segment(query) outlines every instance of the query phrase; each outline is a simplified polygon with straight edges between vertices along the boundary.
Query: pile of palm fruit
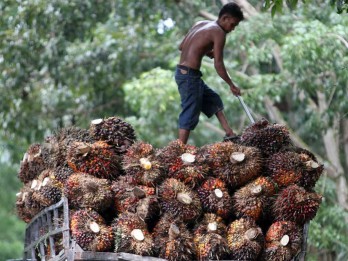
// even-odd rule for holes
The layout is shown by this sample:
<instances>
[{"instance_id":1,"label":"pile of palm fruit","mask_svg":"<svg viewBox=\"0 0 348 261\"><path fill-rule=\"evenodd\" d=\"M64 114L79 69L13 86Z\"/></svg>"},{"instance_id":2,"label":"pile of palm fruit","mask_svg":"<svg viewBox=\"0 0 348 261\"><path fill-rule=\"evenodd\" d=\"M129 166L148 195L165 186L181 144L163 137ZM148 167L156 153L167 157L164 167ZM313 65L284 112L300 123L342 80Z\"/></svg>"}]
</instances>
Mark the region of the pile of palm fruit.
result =
<instances>
[{"instance_id":1,"label":"pile of palm fruit","mask_svg":"<svg viewBox=\"0 0 348 261\"><path fill-rule=\"evenodd\" d=\"M18 176L25 185L17 195L17 211L20 218L28 222L43 209L59 201L63 195L69 200L70 228L72 236L84 251L123 252L174 260L291 260L300 252L303 240L302 225L314 218L321 202L322 197L313 190L323 171L323 167L311 152L293 145L286 127L278 124L272 124L263 119L246 128L237 142L219 142L199 147L184 144L177 140L171 142L162 148L154 148L151 144L137 140L132 126L118 117L93 120L88 130L72 127L62 129L46 139L44 143L31 145L23 158Z\"/></svg>"}]
</instances>

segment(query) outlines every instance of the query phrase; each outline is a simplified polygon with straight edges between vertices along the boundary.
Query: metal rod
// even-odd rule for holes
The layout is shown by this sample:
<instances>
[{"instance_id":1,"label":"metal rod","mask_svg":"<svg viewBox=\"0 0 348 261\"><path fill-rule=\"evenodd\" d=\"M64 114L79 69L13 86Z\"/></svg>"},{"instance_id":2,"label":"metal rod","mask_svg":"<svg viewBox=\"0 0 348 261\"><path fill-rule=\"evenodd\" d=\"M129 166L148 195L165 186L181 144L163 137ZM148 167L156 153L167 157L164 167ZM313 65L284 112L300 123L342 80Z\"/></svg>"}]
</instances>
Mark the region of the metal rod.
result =
<instances>
[{"instance_id":1,"label":"metal rod","mask_svg":"<svg viewBox=\"0 0 348 261\"><path fill-rule=\"evenodd\" d=\"M250 112L250 111L244 102L242 97L241 96L237 96L237 97L239 100L242 106L251 122L251 123L255 123L255 121Z\"/></svg>"}]
</instances>

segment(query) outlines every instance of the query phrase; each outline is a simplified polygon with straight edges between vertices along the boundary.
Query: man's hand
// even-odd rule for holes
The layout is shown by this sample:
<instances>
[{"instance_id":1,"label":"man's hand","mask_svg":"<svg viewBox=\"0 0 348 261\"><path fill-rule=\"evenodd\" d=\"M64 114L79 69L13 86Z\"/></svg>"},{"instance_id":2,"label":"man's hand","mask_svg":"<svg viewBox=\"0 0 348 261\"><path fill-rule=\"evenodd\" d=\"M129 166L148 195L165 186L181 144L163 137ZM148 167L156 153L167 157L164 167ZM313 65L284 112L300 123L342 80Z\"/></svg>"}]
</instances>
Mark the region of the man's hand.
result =
<instances>
[{"instance_id":1,"label":"man's hand","mask_svg":"<svg viewBox=\"0 0 348 261\"><path fill-rule=\"evenodd\" d=\"M233 84L231 86L230 84L230 89L232 93L236 96L240 96L241 94L241 90Z\"/></svg>"}]
</instances>

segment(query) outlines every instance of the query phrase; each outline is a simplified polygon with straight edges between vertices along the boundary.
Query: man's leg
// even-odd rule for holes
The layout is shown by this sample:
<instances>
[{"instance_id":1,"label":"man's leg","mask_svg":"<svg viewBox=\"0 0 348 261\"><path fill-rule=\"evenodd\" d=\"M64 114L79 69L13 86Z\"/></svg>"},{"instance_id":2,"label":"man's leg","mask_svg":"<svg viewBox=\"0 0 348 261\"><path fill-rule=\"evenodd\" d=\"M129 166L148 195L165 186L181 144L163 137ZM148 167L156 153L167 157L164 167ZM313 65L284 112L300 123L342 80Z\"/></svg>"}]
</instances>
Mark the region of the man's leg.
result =
<instances>
[{"instance_id":1,"label":"man's leg","mask_svg":"<svg viewBox=\"0 0 348 261\"><path fill-rule=\"evenodd\" d=\"M217 117L222 127L225 131L226 133L226 137L228 137L236 135L233 131L231 127L230 127L224 114L223 110L218 111L215 115L217 116Z\"/></svg>"},{"instance_id":2,"label":"man's leg","mask_svg":"<svg viewBox=\"0 0 348 261\"><path fill-rule=\"evenodd\" d=\"M185 145L187 142L190 134L190 130L183 129L179 129L179 140L183 142Z\"/></svg>"}]
</instances>

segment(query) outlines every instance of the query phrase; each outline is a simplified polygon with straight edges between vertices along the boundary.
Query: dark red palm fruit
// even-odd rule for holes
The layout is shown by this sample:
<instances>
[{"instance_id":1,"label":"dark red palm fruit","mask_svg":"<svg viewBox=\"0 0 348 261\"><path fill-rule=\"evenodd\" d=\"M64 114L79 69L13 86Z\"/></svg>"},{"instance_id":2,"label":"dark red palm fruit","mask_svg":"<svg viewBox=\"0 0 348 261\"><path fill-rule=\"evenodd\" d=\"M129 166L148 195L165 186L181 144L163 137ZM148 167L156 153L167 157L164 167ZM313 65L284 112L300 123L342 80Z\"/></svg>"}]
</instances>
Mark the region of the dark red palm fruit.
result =
<instances>
[{"instance_id":1,"label":"dark red palm fruit","mask_svg":"<svg viewBox=\"0 0 348 261\"><path fill-rule=\"evenodd\" d=\"M45 147L49 147L51 156L51 161L53 161L55 165L54 167L63 166L67 165L67 155L70 145L75 142L93 143L94 139L90 136L87 130L76 127L67 127L59 130L54 134L54 138L50 139L48 145L46 142Z\"/></svg>"},{"instance_id":2,"label":"dark red palm fruit","mask_svg":"<svg viewBox=\"0 0 348 261\"><path fill-rule=\"evenodd\" d=\"M148 230L145 222L139 218L137 214L126 212L122 213L113 221L112 226L114 232L115 238L115 252L123 252L130 253L138 255L151 256L154 252L154 247L153 238Z\"/></svg>"},{"instance_id":3,"label":"dark red palm fruit","mask_svg":"<svg viewBox=\"0 0 348 261\"><path fill-rule=\"evenodd\" d=\"M303 171L304 170L302 161L301 160L299 154L289 151L283 151L273 154L268 160L267 168L270 176L277 184L280 187L286 187L293 184L299 184L302 179L304 174Z\"/></svg>"},{"instance_id":4,"label":"dark red palm fruit","mask_svg":"<svg viewBox=\"0 0 348 261\"><path fill-rule=\"evenodd\" d=\"M155 249L159 257L164 259L173 261L177 260L190 261L195 259L196 255L196 250L195 245L193 241L193 237L191 233L187 228L185 224L182 220L171 215L166 214L162 216L154 228L153 234L155 245Z\"/></svg>"},{"instance_id":5,"label":"dark red palm fruit","mask_svg":"<svg viewBox=\"0 0 348 261\"><path fill-rule=\"evenodd\" d=\"M141 141L134 143L127 151L123 156L123 169L127 175L133 176L137 179L138 183L143 185L150 186L155 186L163 180L164 176L164 168L158 160L155 155L155 151L152 145Z\"/></svg>"},{"instance_id":6,"label":"dark red palm fruit","mask_svg":"<svg viewBox=\"0 0 348 261\"><path fill-rule=\"evenodd\" d=\"M308 192L303 188L297 185L290 185L290 186L282 190L276 198L272 208L273 215L276 221L280 221L283 220L296 222L297 224L302 225L308 221L314 218L319 208L322 198L322 196L314 192Z\"/></svg>"},{"instance_id":7,"label":"dark red palm fruit","mask_svg":"<svg viewBox=\"0 0 348 261\"><path fill-rule=\"evenodd\" d=\"M21 189L16 195L16 213L18 217L22 220L27 223L29 223L34 216L40 212L43 208L39 203L32 198L32 195L34 191L30 186L30 182L29 184L24 185Z\"/></svg>"},{"instance_id":8,"label":"dark red palm fruit","mask_svg":"<svg viewBox=\"0 0 348 261\"><path fill-rule=\"evenodd\" d=\"M91 121L89 129L90 134L95 140L99 140L104 141L111 145L117 154L124 154L128 149L136 140L136 136L133 127L122 119L118 117L110 117L105 119L98 119Z\"/></svg>"},{"instance_id":9,"label":"dark red palm fruit","mask_svg":"<svg viewBox=\"0 0 348 261\"><path fill-rule=\"evenodd\" d=\"M91 208L97 211L101 211L107 209L112 205L113 201L113 194L109 180L104 179L100 179L85 173L74 173L69 177L64 186L64 193L68 199L71 207L78 208Z\"/></svg>"},{"instance_id":10,"label":"dark red palm fruit","mask_svg":"<svg viewBox=\"0 0 348 261\"><path fill-rule=\"evenodd\" d=\"M96 211L88 209L81 209L76 211L71 215L70 226L71 231L72 235L83 250L88 251L104 252L111 251L113 246L114 238L112 227L107 226L104 219Z\"/></svg>"},{"instance_id":11,"label":"dark red palm fruit","mask_svg":"<svg viewBox=\"0 0 348 261\"><path fill-rule=\"evenodd\" d=\"M226 182L230 187L235 188L239 187L244 185L261 174L262 163L263 163L260 152L257 148L241 146L230 142L218 142L205 147L205 155L212 171L213 175L220 178Z\"/></svg>"},{"instance_id":12,"label":"dark red palm fruit","mask_svg":"<svg viewBox=\"0 0 348 261\"><path fill-rule=\"evenodd\" d=\"M285 125L275 124L270 124L267 120L263 119L255 123L245 129L241 136L241 140L242 144L246 146L258 147L264 156L268 157L275 153L279 151L284 147L289 146L291 143L290 135L288 130Z\"/></svg>"},{"instance_id":13,"label":"dark red palm fruit","mask_svg":"<svg viewBox=\"0 0 348 261\"><path fill-rule=\"evenodd\" d=\"M198 224L194 230L194 241L196 246L197 252L197 260L219 260L228 259L230 254L228 244L226 238L226 226L223 221L221 217L211 213L206 213L202 221Z\"/></svg>"},{"instance_id":14,"label":"dark red palm fruit","mask_svg":"<svg viewBox=\"0 0 348 261\"><path fill-rule=\"evenodd\" d=\"M203 209L205 212L209 212L214 213L226 219L230 218L232 211L232 202L225 183L220 179L211 177L202 183L202 184L197 190L198 195L202 204Z\"/></svg>"},{"instance_id":15,"label":"dark red palm fruit","mask_svg":"<svg viewBox=\"0 0 348 261\"><path fill-rule=\"evenodd\" d=\"M187 145L186 145L179 140L175 140L173 141L172 141L166 146L160 149L156 149L156 154L160 162L164 165L166 172L168 172L170 167L174 164L174 163L185 151Z\"/></svg>"},{"instance_id":16,"label":"dark red palm fruit","mask_svg":"<svg viewBox=\"0 0 348 261\"><path fill-rule=\"evenodd\" d=\"M121 174L120 158L113 150L111 146L101 140L92 144L80 142L73 142L70 146L68 150L67 157L68 165L76 172L81 172L89 174L99 178L103 178L112 180L117 178Z\"/></svg>"},{"instance_id":17,"label":"dark red palm fruit","mask_svg":"<svg viewBox=\"0 0 348 261\"><path fill-rule=\"evenodd\" d=\"M288 221L279 221L272 224L269 228L265 236L266 244L261 257L261 260L267 261L270 260L275 260L288 261L292 260L301 249L302 239L302 232L300 228L294 222Z\"/></svg>"},{"instance_id":18,"label":"dark red palm fruit","mask_svg":"<svg viewBox=\"0 0 348 261\"><path fill-rule=\"evenodd\" d=\"M66 181L74 172L68 165L63 165L56 167L54 170L54 177L56 181L62 184L64 184Z\"/></svg>"},{"instance_id":19,"label":"dark red palm fruit","mask_svg":"<svg viewBox=\"0 0 348 261\"><path fill-rule=\"evenodd\" d=\"M302 148L297 147L293 147L288 149L298 154L300 159L302 162L302 170L303 174L301 179L298 183L298 185L303 187L308 190L310 190L314 188L316 183L319 179L322 174L324 169L324 165L319 163L317 159L314 154L307 150Z\"/></svg>"},{"instance_id":20,"label":"dark red palm fruit","mask_svg":"<svg viewBox=\"0 0 348 261\"><path fill-rule=\"evenodd\" d=\"M37 181L37 185L34 189L33 195L32 196L35 201L39 202L40 206L47 207L56 203L60 201L62 196L62 187L60 183L55 180L54 175L54 170L52 169L46 169L38 176Z\"/></svg>"},{"instance_id":21,"label":"dark red palm fruit","mask_svg":"<svg viewBox=\"0 0 348 261\"><path fill-rule=\"evenodd\" d=\"M231 255L230 254L231 259L236 260L257 260L264 246L264 236L262 233L261 228L256 225L255 221L251 218L242 218L232 222L228 227L227 234L227 239Z\"/></svg>"},{"instance_id":22,"label":"dark red palm fruit","mask_svg":"<svg viewBox=\"0 0 348 261\"><path fill-rule=\"evenodd\" d=\"M276 192L276 186L274 182L269 178L261 176L255 180L249 183L235 192L232 197L233 201L233 209L236 216L240 218L241 217L248 216L252 218L257 221L264 216L263 211L269 207L269 198L273 196Z\"/></svg>"},{"instance_id":23,"label":"dark red palm fruit","mask_svg":"<svg viewBox=\"0 0 348 261\"><path fill-rule=\"evenodd\" d=\"M41 153L42 151L42 156L45 163L46 167L51 169L57 167L58 165L57 160L55 157L59 150L59 144L56 136L54 135L52 135L45 138L44 141L41 146L42 148Z\"/></svg>"},{"instance_id":24,"label":"dark red palm fruit","mask_svg":"<svg viewBox=\"0 0 348 261\"><path fill-rule=\"evenodd\" d=\"M121 213L129 211L127 212L137 213L140 218L147 222L151 222L153 218L154 219L159 215L160 209L158 201L156 194L155 188L139 185L137 185L136 179L132 176L127 175L125 176L120 176L117 181L112 182L112 186L111 187L114 193L114 202L116 210Z\"/></svg>"},{"instance_id":25,"label":"dark red palm fruit","mask_svg":"<svg viewBox=\"0 0 348 261\"><path fill-rule=\"evenodd\" d=\"M31 181L35 178L38 177L41 172L46 168L44 160L42 156L42 149L40 144L36 143L31 145L30 145L27 151L24 155L23 159L20 164L20 168L18 173L18 177L23 183L27 183Z\"/></svg>"},{"instance_id":26,"label":"dark red palm fruit","mask_svg":"<svg viewBox=\"0 0 348 261\"><path fill-rule=\"evenodd\" d=\"M171 178L166 180L158 187L158 194L161 208L164 213L168 213L173 215L176 217L181 219L186 222L190 222L195 220L201 216L202 212L202 207L197 193L181 182L176 179Z\"/></svg>"},{"instance_id":27,"label":"dark red palm fruit","mask_svg":"<svg viewBox=\"0 0 348 261\"><path fill-rule=\"evenodd\" d=\"M164 165L168 173L168 176L179 180L185 184L193 188L200 184L203 181L209 170L209 166L207 164L203 155L200 151L200 149L192 145L183 144L180 140L176 140L171 142L165 147L159 150L158 150L157 154L159 159Z\"/></svg>"}]
</instances>

